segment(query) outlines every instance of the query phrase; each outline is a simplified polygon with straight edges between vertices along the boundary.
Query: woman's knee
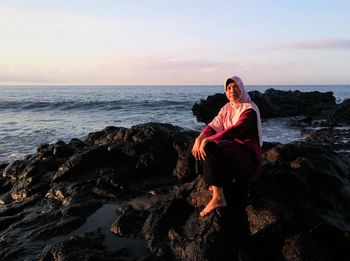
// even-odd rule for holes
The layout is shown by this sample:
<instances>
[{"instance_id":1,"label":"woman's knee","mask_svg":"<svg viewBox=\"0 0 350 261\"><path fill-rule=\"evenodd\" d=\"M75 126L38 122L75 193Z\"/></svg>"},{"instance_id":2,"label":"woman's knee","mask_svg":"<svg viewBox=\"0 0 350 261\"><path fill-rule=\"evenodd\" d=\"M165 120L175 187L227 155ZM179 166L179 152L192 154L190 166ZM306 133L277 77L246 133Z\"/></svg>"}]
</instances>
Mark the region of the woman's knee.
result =
<instances>
[{"instance_id":1,"label":"woman's knee","mask_svg":"<svg viewBox=\"0 0 350 261\"><path fill-rule=\"evenodd\" d=\"M209 142L209 144L208 142L204 148L205 152L208 153L213 153L217 152L218 148L217 144L214 142Z\"/></svg>"}]
</instances>

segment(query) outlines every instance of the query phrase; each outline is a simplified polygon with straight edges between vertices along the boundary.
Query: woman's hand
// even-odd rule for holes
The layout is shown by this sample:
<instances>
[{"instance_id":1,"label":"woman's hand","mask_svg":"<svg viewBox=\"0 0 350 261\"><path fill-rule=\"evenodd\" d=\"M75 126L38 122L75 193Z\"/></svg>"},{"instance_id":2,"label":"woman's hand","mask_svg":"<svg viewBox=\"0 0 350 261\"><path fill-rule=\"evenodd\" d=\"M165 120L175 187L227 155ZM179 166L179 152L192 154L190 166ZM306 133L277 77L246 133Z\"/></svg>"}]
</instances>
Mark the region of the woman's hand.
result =
<instances>
[{"instance_id":1,"label":"woman's hand","mask_svg":"<svg viewBox=\"0 0 350 261\"><path fill-rule=\"evenodd\" d=\"M203 160L205 160L206 155L205 150L205 146L206 146L208 142L212 142L212 140L208 137L207 137L203 139L200 145L199 151L200 157Z\"/></svg>"},{"instance_id":2,"label":"woman's hand","mask_svg":"<svg viewBox=\"0 0 350 261\"><path fill-rule=\"evenodd\" d=\"M196 160L200 160L200 152L201 140L200 138L196 138L194 145L192 149L192 154L195 158Z\"/></svg>"},{"instance_id":3,"label":"woman's hand","mask_svg":"<svg viewBox=\"0 0 350 261\"><path fill-rule=\"evenodd\" d=\"M194 145L192 149L192 153L196 160L201 160L199 159L205 160L206 155L205 150L205 145L206 147L207 143L213 141L210 138L206 137L201 140L197 138Z\"/></svg>"}]
</instances>

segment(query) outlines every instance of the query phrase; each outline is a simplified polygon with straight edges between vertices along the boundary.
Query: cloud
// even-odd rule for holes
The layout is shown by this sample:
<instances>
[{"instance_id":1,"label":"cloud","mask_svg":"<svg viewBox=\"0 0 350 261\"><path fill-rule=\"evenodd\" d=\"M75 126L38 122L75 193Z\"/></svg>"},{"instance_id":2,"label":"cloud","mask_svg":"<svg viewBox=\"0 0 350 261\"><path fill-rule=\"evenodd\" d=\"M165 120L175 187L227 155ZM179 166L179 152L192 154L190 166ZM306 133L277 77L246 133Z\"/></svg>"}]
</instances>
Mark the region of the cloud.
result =
<instances>
[{"instance_id":1,"label":"cloud","mask_svg":"<svg viewBox=\"0 0 350 261\"><path fill-rule=\"evenodd\" d=\"M110 62L118 62L120 65L122 60L124 66L128 66L136 68L139 67L146 67L150 69L165 70L192 70L211 69L229 65L229 62L223 62L203 59L199 59L176 57L173 55L168 55L146 54L129 54L125 55L117 55L107 60Z\"/></svg>"},{"instance_id":2,"label":"cloud","mask_svg":"<svg viewBox=\"0 0 350 261\"><path fill-rule=\"evenodd\" d=\"M106 57L95 64L96 71L103 71L105 79L111 82L141 84L199 84L207 83L210 84L216 84L221 82L221 77L231 71L235 64L228 62L175 56L171 55L149 54L127 54L123 55L116 55L112 57Z\"/></svg>"},{"instance_id":3,"label":"cloud","mask_svg":"<svg viewBox=\"0 0 350 261\"><path fill-rule=\"evenodd\" d=\"M29 84L42 83L65 84L172 84L214 84L221 83L223 77L231 74L233 69L242 66L238 63L182 57L177 57L169 55L149 54L120 54L122 55L105 56L81 58L80 60L68 61L62 60L53 64L46 65L46 62L34 64L29 62L25 65L21 64L12 66L4 65L0 65L0 84Z\"/></svg>"},{"instance_id":4,"label":"cloud","mask_svg":"<svg viewBox=\"0 0 350 261\"><path fill-rule=\"evenodd\" d=\"M321 49L342 50L346 50L350 49L350 39L320 39L318 40L306 41L287 43L263 48L263 50L301 50L305 49L306 50L310 50L314 49L316 50Z\"/></svg>"}]
</instances>

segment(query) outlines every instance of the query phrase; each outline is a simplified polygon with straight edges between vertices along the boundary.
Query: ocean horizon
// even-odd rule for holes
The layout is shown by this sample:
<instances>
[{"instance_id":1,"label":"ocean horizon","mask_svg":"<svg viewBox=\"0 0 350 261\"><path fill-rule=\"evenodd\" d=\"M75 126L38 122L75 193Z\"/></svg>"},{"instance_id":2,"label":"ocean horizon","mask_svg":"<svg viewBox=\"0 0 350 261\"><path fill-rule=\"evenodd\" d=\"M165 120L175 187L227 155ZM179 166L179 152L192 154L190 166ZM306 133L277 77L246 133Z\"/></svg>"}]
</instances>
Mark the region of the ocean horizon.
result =
<instances>
[{"instance_id":1,"label":"ocean horizon","mask_svg":"<svg viewBox=\"0 0 350 261\"><path fill-rule=\"evenodd\" d=\"M192 113L192 106L196 103L210 95L223 92L223 85L65 85L0 85L0 162L6 162L22 157L27 154L34 153L39 145L45 143L51 143L61 140L67 142L73 138L84 139L88 133L101 130L108 126L129 127L148 122L159 122L173 124L188 129L199 131L204 127L204 123L198 123ZM247 90L263 92L268 89L272 88L277 90L292 91L298 90L302 92L317 91L324 92L333 91L337 104L350 97L350 85L246 85ZM264 140L285 143L301 139L299 128L292 128L287 125L289 118L276 118L275 119L263 120Z\"/></svg>"}]
</instances>

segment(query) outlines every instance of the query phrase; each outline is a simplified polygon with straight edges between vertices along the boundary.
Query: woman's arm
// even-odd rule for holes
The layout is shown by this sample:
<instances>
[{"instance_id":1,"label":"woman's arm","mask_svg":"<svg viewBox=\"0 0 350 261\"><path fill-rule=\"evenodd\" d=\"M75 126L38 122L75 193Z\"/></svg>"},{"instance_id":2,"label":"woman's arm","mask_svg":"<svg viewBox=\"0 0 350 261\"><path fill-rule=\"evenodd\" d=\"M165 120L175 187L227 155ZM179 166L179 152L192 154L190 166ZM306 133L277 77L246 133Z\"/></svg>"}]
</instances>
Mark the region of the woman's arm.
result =
<instances>
[{"instance_id":1,"label":"woman's arm","mask_svg":"<svg viewBox=\"0 0 350 261\"><path fill-rule=\"evenodd\" d=\"M192 153L196 160L205 159L206 154L204 149L206 144L209 142L213 141L210 137L218 132L223 130L223 120L224 116L226 113L226 108L227 104L221 108L217 116L205 127L197 138L196 137L195 143L192 149Z\"/></svg>"},{"instance_id":2,"label":"woman's arm","mask_svg":"<svg viewBox=\"0 0 350 261\"><path fill-rule=\"evenodd\" d=\"M242 135L253 136L255 135L253 134L257 134L257 117L256 113L253 109L249 109L244 112L241 115L237 123L233 126L223 131L219 132L218 132L210 137L211 139L215 141L226 140L230 140L236 138L241 138Z\"/></svg>"},{"instance_id":3,"label":"woman's arm","mask_svg":"<svg viewBox=\"0 0 350 261\"><path fill-rule=\"evenodd\" d=\"M206 155L204 149L204 148L207 143L208 142L212 141L210 138L210 136L214 135L216 132L213 128L208 125L207 125L196 139L194 145L192 149L192 153L196 160L204 159Z\"/></svg>"}]
</instances>

